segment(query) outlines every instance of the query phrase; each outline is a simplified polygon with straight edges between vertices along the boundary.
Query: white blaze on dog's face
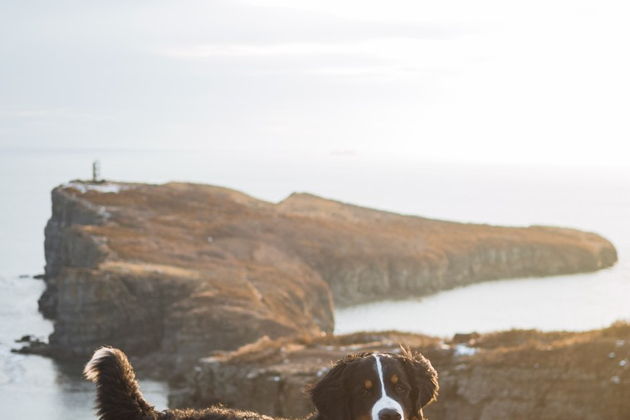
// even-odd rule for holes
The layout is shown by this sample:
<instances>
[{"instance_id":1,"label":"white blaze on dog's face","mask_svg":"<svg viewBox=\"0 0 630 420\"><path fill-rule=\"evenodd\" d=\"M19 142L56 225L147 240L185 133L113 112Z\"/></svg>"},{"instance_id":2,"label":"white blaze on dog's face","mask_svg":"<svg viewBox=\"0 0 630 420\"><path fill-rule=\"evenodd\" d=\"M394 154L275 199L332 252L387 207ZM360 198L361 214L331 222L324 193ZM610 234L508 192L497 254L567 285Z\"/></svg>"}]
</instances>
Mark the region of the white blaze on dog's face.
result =
<instances>
[{"instance_id":1,"label":"white blaze on dog's face","mask_svg":"<svg viewBox=\"0 0 630 420\"><path fill-rule=\"evenodd\" d=\"M396 396L401 399L405 396L395 394L403 394L406 389L403 389L400 380L399 374L393 373L388 377L391 387L386 386L386 382L381 355L375 354L374 356L377 374L378 374L380 389L380 397L375 403L371 411L371 416L372 420L406 420L404 411L400 402L395 399ZM392 388L395 392L391 392ZM388 394L388 387L390 391Z\"/></svg>"},{"instance_id":2,"label":"white blaze on dog's face","mask_svg":"<svg viewBox=\"0 0 630 420\"><path fill-rule=\"evenodd\" d=\"M349 355L338 362L311 390L312 400L319 413L319 418L324 420L422 420L422 408L436 398L438 389L437 373L426 358L419 354L404 351L398 354L360 353Z\"/></svg>"}]
</instances>

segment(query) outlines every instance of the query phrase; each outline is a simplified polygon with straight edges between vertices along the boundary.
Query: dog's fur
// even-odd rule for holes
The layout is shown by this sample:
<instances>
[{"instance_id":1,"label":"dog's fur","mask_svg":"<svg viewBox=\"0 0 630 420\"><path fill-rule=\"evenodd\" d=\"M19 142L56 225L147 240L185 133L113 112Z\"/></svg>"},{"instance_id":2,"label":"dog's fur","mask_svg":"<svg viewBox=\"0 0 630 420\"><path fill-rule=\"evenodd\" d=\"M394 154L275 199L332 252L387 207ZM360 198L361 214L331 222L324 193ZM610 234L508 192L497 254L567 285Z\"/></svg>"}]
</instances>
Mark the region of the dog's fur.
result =
<instances>
[{"instance_id":1,"label":"dog's fur","mask_svg":"<svg viewBox=\"0 0 630 420\"><path fill-rule=\"evenodd\" d=\"M309 390L317 412L310 416L308 420L423 420L422 408L435 399L438 391L437 373L428 360L418 353L403 350L402 354L362 353L350 355L337 362L327 374ZM215 406L200 410L171 410L157 411L142 397L133 369L124 353L116 348L104 347L97 351L85 367L84 376L97 384L97 412L100 420L274 420L270 417L257 413Z\"/></svg>"}]
</instances>

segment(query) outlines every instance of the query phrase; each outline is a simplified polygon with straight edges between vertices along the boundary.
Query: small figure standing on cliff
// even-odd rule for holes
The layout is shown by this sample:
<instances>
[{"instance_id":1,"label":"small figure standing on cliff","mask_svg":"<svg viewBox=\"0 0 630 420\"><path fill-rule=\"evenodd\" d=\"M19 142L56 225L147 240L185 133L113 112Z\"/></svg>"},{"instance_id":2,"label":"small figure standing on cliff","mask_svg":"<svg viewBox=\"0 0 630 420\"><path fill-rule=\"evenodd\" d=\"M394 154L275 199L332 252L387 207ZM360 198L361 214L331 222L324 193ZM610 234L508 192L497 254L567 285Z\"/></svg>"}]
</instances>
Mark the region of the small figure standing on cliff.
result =
<instances>
[{"instance_id":1,"label":"small figure standing on cliff","mask_svg":"<svg viewBox=\"0 0 630 420\"><path fill-rule=\"evenodd\" d=\"M94 160L92 166L92 183L96 183L100 182L100 163L98 160Z\"/></svg>"}]
</instances>

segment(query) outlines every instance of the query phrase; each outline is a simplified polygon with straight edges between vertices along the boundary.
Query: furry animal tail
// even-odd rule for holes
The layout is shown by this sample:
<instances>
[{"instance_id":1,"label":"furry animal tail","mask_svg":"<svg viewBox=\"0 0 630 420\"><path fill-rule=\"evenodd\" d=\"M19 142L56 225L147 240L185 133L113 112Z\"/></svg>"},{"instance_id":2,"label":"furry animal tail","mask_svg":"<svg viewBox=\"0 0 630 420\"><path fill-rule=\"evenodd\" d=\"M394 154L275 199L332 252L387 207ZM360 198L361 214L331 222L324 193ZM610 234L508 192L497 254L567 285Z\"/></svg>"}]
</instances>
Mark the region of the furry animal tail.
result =
<instances>
[{"instance_id":1,"label":"furry animal tail","mask_svg":"<svg viewBox=\"0 0 630 420\"><path fill-rule=\"evenodd\" d=\"M94 353L92 358L85 367L83 372L86 379L96 383L97 387L97 410L100 420L138 420L153 419L157 417L155 409L145 401L140 391L133 369L124 353L117 349L109 347L102 347Z\"/></svg>"}]
</instances>

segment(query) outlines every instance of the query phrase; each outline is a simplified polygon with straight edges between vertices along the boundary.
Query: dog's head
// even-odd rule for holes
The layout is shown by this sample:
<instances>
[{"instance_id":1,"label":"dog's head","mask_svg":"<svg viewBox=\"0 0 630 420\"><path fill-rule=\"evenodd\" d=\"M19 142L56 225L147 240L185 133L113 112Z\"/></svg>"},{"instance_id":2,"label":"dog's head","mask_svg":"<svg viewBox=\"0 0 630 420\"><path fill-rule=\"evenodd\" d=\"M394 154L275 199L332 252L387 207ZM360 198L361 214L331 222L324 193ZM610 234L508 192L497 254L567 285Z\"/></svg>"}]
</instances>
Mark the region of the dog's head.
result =
<instances>
[{"instance_id":1,"label":"dog's head","mask_svg":"<svg viewBox=\"0 0 630 420\"><path fill-rule=\"evenodd\" d=\"M311 389L311 396L321 418L327 420L419 420L423 418L422 408L437 398L438 387L437 373L428 360L420 354L404 351L400 354L364 353L350 355L336 363L326 376Z\"/></svg>"}]
</instances>

